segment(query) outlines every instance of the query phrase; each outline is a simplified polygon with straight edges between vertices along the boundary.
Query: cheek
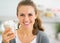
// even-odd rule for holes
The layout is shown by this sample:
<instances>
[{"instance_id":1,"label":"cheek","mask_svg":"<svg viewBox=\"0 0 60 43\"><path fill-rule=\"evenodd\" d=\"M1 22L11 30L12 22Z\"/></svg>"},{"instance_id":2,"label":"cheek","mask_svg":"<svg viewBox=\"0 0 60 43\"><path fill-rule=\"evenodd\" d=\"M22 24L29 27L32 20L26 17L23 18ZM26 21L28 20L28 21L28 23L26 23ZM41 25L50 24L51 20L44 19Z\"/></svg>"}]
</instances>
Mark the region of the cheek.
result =
<instances>
[{"instance_id":1,"label":"cheek","mask_svg":"<svg viewBox=\"0 0 60 43\"><path fill-rule=\"evenodd\" d=\"M34 23L35 22L35 18L33 17L31 17L31 21Z\"/></svg>"},{"instance_id":2,"label":"cheek","mask_svg":"<svg viewBox=\"0 0 60 43\"><path fill-rule=\"evenodd\" d=\"M23 18L19 17L18 16L18 20L20 24L23 22Z\"/></svg>"}]
</instances>

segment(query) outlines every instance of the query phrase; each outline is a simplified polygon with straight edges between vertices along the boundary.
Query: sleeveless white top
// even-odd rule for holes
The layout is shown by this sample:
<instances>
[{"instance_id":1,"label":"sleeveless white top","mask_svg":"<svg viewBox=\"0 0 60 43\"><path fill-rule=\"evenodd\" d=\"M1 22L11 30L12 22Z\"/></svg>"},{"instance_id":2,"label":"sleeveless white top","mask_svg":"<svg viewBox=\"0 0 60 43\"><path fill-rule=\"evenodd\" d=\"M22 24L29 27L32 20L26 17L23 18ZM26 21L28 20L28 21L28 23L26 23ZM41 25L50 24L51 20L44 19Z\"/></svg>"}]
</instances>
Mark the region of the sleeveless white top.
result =
<instances>
[{"instance_id":1,"label":"sleeveless white top","mask_svg":"<svg viewBox=\"0 0 60 43\"><path fill-rule=\"evenodd\" d=\"M21 43L21 42L18 37L17 35L17 31L16 34L16 43ZM36 38L38 37L35 37L34 40L33 40L29 43L36 43Z\"/></svg>"}]
</instances>

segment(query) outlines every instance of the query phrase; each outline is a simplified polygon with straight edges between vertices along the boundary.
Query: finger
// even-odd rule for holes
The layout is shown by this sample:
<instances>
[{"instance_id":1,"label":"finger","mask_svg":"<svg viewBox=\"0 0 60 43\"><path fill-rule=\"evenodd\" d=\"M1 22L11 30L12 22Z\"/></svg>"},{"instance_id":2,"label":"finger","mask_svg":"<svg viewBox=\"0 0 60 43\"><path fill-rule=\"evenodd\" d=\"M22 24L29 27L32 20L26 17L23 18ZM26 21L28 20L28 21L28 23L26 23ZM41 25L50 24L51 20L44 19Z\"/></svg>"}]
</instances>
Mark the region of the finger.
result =
<instances>
[{"instance_id":1,"label":"finger","mask_svg":"<svg viewBox=\"0 0 60 43\"><path fill-rule=\"evenodd\" d=\"M14 32L10 31L6 33L2 33L4 34L1 36L5 37L9 36Z\"/></svg>"},{"instance_id":2,"label":"finger","mask_svg":"<svg viewBox=\"0 0 60 43\"><path fill-rule=\"evenodd\" d=\"M11 34L7 36L8 35L5 36L4 34L3 39L5 40L9 40L15 38L15 37L14 33L11 33Z\"/></svg>"},{"instance_id":3,"label":"finger","mask_svg":"<svg viewBox=\"0 0 60 43\"><path fill-rule=\"evenodd\" d=\"M4 34L5 34L9 32L10 31L12 30L8 28L9 29L4 29L6 30L1 33Z\"/></svg>"},{"instance_id":4,"label":"finger","mask_svg":"<svg viewBox=\"0 0 60 43\"><path fill-rule=\"evenodd\" d=\"M11 30L11 28L9 27L5 27L5 31Z\"/></svg>"},{"instance_id":5,"label":"finger","mask_svg":"<svg viewBox=\"0 0 60 43\"><path fill-rule=\"evenodd\" d=\"M11 40L15 38L15 35L12 33L8 38L8 40Z\"/></svg>"}]
</instances>

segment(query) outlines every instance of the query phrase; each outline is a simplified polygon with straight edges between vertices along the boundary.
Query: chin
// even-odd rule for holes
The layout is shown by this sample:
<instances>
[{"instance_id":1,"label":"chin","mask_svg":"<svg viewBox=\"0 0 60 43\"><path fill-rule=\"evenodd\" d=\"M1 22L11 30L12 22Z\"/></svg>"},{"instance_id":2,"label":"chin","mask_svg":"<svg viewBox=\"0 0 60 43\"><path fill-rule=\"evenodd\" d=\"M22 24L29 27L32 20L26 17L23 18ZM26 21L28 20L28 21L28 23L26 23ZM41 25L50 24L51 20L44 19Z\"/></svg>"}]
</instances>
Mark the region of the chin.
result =
<instances>
[{"instance_id":1,"label":"chin","mask_svg":"<svg viewBox=\"0 0 60 43\"><path fill-rule=\"evenodd\" d=\"M32 27L30 26L24 26L24 28L29 29Z\"/></svg>"}]
</instances>

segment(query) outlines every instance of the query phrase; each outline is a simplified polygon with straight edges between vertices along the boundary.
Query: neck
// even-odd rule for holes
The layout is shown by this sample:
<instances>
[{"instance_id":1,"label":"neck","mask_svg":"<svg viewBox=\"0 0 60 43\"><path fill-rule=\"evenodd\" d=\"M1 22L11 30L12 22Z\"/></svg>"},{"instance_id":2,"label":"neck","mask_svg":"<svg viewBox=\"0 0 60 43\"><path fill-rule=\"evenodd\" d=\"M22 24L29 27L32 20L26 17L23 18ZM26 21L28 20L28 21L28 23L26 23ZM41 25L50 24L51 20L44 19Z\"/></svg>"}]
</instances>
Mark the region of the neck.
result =
<instances>
[{"instance_id":1,"label":"neck","mask_svg":"<svg viewBox=\"0 0 60 43\"><path fill-rule=\"evenodd\" d=\"M28 35L32 35L32 30L33 28L26 29L26 28L21 27L20 30L23 34Z\"/></svg>"}]
</instances>

